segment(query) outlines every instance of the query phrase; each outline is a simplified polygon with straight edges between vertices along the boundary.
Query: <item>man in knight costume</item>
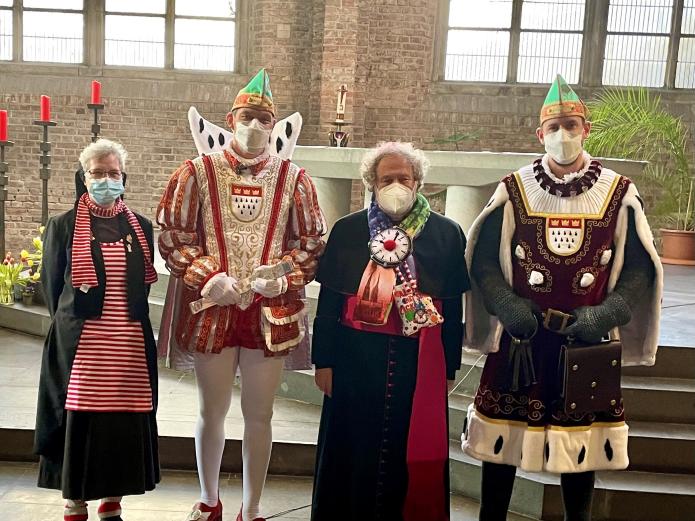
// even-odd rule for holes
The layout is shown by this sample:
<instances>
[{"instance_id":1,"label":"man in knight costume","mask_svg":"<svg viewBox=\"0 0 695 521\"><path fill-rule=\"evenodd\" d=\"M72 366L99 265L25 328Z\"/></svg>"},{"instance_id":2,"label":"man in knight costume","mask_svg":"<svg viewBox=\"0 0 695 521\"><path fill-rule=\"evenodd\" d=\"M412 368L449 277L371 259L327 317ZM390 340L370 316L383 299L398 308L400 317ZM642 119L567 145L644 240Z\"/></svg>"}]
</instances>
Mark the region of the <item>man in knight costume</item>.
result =
<instances>
[{"instance_id":1,"label":"man in knight costume","mask_svg":"<svg viewBox=\"0 0 695 521\"><path fill-rule=\"evenodd\" d=\"M303 169L270 153L269 141L275 121L275 111L267 73L263 68L238 94L226 120L233 132L230 147L185 162L172 176L159 204L157 218L162 229L158 246L169 270L179 281L171 337L178 348L192 353L199 395L200 411L195 434L196 456L201 489L200 501L195 504L187 520L222 521L222 506L218 496L220 464L225 441L224 421L231 402L232 387L238 369L241 375L241 404L244 421L243 458L243 503L237 521L261 521L259 504L268 466L272 443L271 422L274 394L279 383L285 356L306 340L305 311L302 299L304 286L312 280L324 244L321 238L325 227L313 183ZM205 128L201 117L200 132Z\"/></svg>"},{"instance_id":2,"label":"man in knight costume","mask_svg":"<svg viewBox=\"0 0 695 521\"><path fill-rule=\"evenodd\" d=\"M606 409L575 412L562 401L558 372L562 345L594 345L610 334L622 342L622 365L654 365L657 346L663 273L637 189L630 180L606 168L582 149L591 129L586 107L559 74L551 87L541 111L537 135L547 153L533 163L504 178L471 229L466 257L473 282L466 303L467 345L488 354L478 390L469 411L462 439L464 452L483 461L480 520L505 520L517 467L534 472L560 473L566 521L589 521L595 470L624 470L628 465L628 431L621 397L617 396Z\"/></svg>"}]
</instances>

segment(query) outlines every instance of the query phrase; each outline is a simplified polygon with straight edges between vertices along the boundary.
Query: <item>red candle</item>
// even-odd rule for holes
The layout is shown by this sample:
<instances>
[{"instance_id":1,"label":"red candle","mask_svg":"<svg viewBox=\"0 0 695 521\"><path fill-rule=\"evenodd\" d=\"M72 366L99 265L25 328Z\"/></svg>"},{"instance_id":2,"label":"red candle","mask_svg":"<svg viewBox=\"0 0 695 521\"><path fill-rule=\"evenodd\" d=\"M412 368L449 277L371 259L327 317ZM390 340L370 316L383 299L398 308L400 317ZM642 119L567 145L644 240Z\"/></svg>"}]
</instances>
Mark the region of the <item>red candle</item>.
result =
<instances>
[{"instance_id":1,"label":"red candle","mask_svg":"<svg viewBox=\"0 0 695 521\"><path fill-rule=\"evenodd\" d=\"M93 80L91 84L91 104L101 104L101 83L95 80Z\"/></svg>"},{"instance_id":2,"label":"red candle","mask_svg":"<svg viewBox=\"0 0 695 521\"><path fill-rule=\"evenodd\" d=\"M8 141L8 116L6 110L0 110L0 141Z\"/></svg>"},{"instance_id":3,"label":"red candle","mask_svg":"<svg viewBox=\"0 0 695 521\"><path fill-rule=\"evenodd\" d=\"M50 97L45 95L41 95L40 102L40 121L50 121Z\"/></svg>"}]
</instances>

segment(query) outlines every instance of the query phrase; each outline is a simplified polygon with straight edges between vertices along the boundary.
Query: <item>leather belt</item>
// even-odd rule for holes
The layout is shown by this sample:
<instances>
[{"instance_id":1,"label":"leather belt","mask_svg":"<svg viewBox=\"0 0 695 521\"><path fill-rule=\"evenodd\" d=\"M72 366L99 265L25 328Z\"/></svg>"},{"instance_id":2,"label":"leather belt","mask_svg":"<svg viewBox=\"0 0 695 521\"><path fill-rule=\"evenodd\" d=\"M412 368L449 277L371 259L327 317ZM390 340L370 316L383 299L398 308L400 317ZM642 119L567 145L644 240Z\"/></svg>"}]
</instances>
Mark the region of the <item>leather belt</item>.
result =
<instances>
[{"instance_id":1,"label":"leather belt","mask_svg":"<svg viewBox=\"0 0 695 521\"><path fill-rule=\"evenodd\" d=\"M543 321L543 326L547 329L556 333L563 334L566 327L570 325L574 320L574 315L560 311L552 308L549 308L542 313Z\"/></svg>"}]
</instances>

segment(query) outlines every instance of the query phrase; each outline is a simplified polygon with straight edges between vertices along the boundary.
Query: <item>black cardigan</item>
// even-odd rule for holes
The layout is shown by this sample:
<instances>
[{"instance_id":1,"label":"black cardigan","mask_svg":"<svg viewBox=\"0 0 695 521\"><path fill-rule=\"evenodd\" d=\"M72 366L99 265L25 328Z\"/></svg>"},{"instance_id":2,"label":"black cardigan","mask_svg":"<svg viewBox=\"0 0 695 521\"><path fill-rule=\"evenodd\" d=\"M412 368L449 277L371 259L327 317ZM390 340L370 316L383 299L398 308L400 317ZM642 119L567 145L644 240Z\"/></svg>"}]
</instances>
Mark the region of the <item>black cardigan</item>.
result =
<instances>
[{"instance_id":1,"label":"black cardigan","mask_svg":"<svg viewBox=\"0 0 695 521\"><path fill-rule=\"evenodd\" d=\"M91 241L92 256L99 285L85 293L72 286L71 254L75 222L75 209L49 219L44 234L44 247L41 268L41 278L52 322L44 345L39 386L34 450L38 454L56 458L62 456L65 431L65 403L70 374L85 318L99 318L103 306L104 292L106 278L103 257L97 241ZM132 252L126 251L127 281L127 294L130 318L142 322L147 363L155 415L157 400L157 369L156 346L149 317L148 295L150 286L144 283L144 259L143 252L137 241L133 241ZM154 252L152 224L147 218L135 213L147 240L150 252ZM123 213L117 216L121 236L135 234Z\"/></svg>"}]
</instances>

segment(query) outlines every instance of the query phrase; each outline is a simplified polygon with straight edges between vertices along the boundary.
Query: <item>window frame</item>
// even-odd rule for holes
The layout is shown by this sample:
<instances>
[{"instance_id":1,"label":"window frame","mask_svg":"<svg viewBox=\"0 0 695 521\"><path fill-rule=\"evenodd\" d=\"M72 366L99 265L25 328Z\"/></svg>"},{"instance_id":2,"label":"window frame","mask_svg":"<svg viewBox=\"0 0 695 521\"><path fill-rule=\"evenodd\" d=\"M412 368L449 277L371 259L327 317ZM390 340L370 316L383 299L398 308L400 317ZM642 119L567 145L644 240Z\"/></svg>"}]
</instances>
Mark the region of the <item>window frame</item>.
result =
<instances>
[{"instance_id":1,"label":"window frame","mask_svg":"<svg viewBox=\"0 0 695 521\"><path fill-rule=\"evenodd\" d=\"M207 72L219 72L226 73L231 72L233 73L238 72L238 55L239 37L238 12L239 14L241 0L235 0L235 10L234 15L230 17L208 16L184 15L177 15L175 12L175 0L167 0L167 5L171 4L172 11L171 30L171 45L171 64L173 69L185 71L196 71L203 70ZM176 21L180 19L189 20L216 21L232 21L234 24L234 53L233 66L231 71L202 69L191 69L175 67L175 55L176 37L175 33Z\"/></svg>"},{"instance_id":2,"label":"window frame","mask_svg":"<svg viewBox=\"0 0 695 521\"><path fill-rule=\"evenodd\" d=\"M24 0L14 0L12 8L13 14L13 55L12 62L18 62L30 64L48 64L52 66L58 66L62 65L69 66L86 65L87 48L86 25L88 7L89 1L83 0L83 6L82 10L58 8L40 8L24 7ZM29 61L24 59L24 12L41 12L56 13L81 14L83 20L82 43L82 62L65 62ZM3 61L3 63L11 63L8 61Z\"/></svg>"},{"instance_id":3,"label":"window frame","mask_svg":"<svg viewBox=\"0 0 695 521\"><path fill-rule=\"evenodd\" d=\"M448 26L450 0L439 0L437 8L437 20L432 76L433 81L448 84L479 84L499 86L510 85L529 86L541 84L518 81L518 70L521 33L540 32L582 35L579 76L576 84L580 87L602 87L607 35L665 36L669 38L664 85L657 87L643 87L651 89L662 89L682 91L695 91L695 87L675 87L678 64L678 57L681 38L695 38L695 34L680 34L685 0L673 0L670 29L669 33L652 33L607 31L610 0L585 0L584 22L582 30L553 30L521 29L521 20L523 0L513 0L511 28L478 28L477 30L497 30L510 32L510 41L507 59L507 77L505 81L493 82L483 82L472 80L446 80L446 65L447 47L449 31L462 28ZM620 86L616 88L629 88L629 85ZM476 30L466 26L465 30Z\"/></svg>"},{"instance_id":4,"label":"window frame","mask_svg":"<svg viewBox=\"0 0 695 521\"><path fill-rule=\"evenodd\" d=\"M80 66L99 67L107 69L125 69L133 71L145 71L145 75L158 71L175 72L182 74L203 72L208 75L244 74L248 72L248 31L247 0L236 0L234 17L175 15L175 0L166 0L165 14L149 13L117 12L105 11L106 0L84 0L82 10L51 8L24 8L24 0L14 0L12 6L3 6L1 10L11 10L13 14L12 60L0 60L0 64L20 64L57 67L71 67ZM105 65L105 22L107 14L112 15L155 17L165 17L165 61L163 67L112 65ZM175 30L175 19L223 20L234 22L234 68L230 71L218 70L174 68ZM83 14L82 62L53 62L25 61L23 54L23 15L24 11Z\"/></svg>"},{"instance_id":5,"label":"window frame","mask_svg":"<svg viewBox=\"0 0 695 521\"><path fill-rule=\"evenodd\" d=\"M16 19L15 6L16 0L13 0L12 5L8 6L0 6L0 12L9 11L12 16L12 32L11 39L12 51L11 56L9 60L0 60L0 63L8 63L15 60L16 42L15 44L16 30Z\"/></svg>"}]
</instances>

